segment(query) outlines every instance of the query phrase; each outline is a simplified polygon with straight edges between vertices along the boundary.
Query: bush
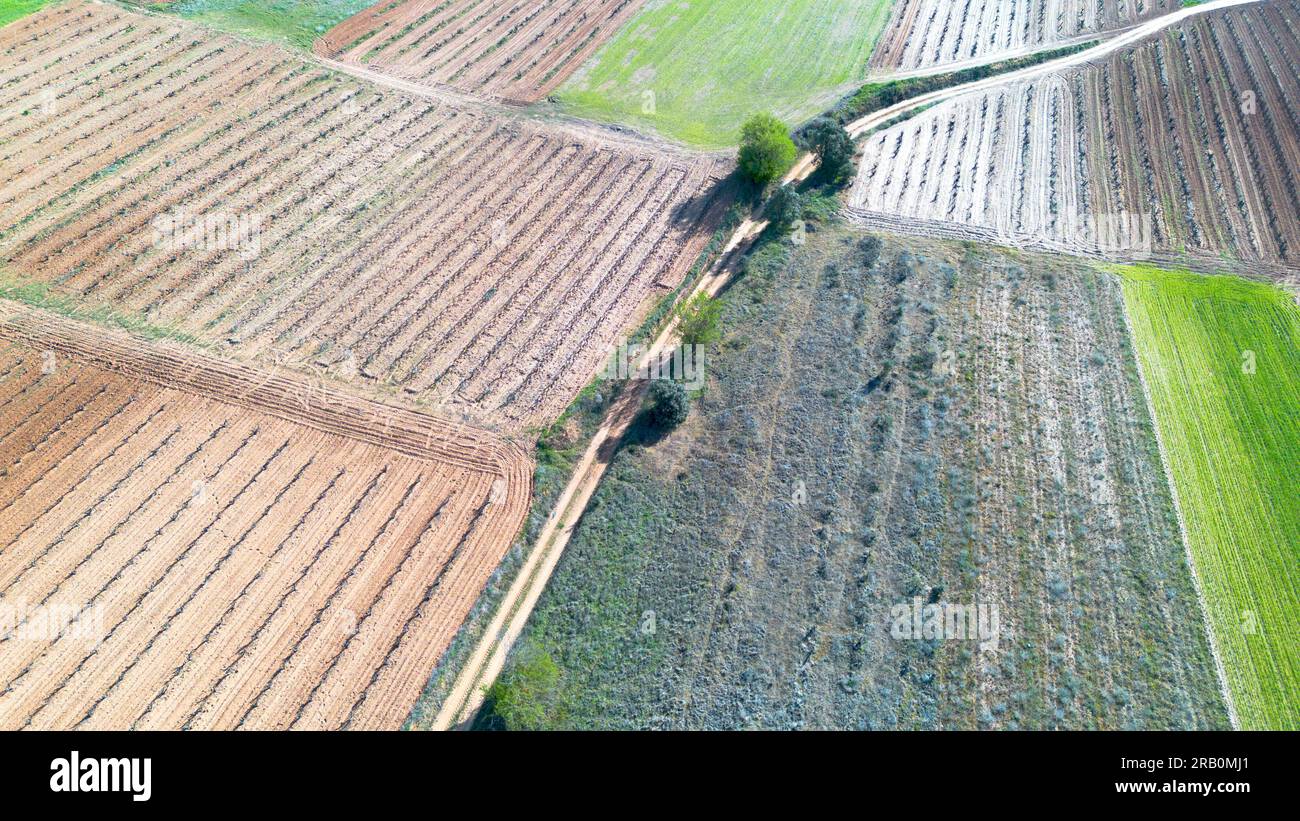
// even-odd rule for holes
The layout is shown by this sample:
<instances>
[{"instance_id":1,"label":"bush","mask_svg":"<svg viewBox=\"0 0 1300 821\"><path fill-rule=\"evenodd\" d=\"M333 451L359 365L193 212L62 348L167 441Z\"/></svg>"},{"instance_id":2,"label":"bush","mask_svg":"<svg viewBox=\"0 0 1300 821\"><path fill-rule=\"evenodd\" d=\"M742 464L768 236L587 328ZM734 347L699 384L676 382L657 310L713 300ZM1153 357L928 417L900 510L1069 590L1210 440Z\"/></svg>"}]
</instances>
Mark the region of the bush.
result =
<instances>
[{"instance_id":1,"label":"bush","mask_svg":"<svg viewBox=\"0 0 1300 821\"><path fill-rule=\"evenodd\" d=\"M679 323L679 335L684 345L701 345L718 341L721 337L720 324L722 305L720 301L701 292L678 307L677 316Z\"/></svg>"},{"instance_id":2,"label":"bush","mask_svg":"<svg viewBox=\"0 0 1300 821\"><path fill-rule=\"evenodd\" d=\"M742 139L738 157L739 168L750 179L760 185L764 185L782 176L793 164L797 155L797 150L789 135L787 127L768 112L752 115L742 126Z\"/></svg>"},{"instance_id":3,"label":"bush","mask_svg":"<svg viewBox=\"0 0 1300 821\"><path fill-rule=\"evenodd\" d=\"M861 254L861 259L864 269L869 269L874 266L879 257L882 244L880 239L872 234L859 240L858 244L858 248Z\"/></svg>"},{"instance_id":4,"label":"bush","mask_svg":"<svg viewBox=\"0 0 1300 821\"><path fill-rule=\"evenodd\" d=\"M930 347L916 353L911 356L908 363L911 370L916 371L928 371L932 370L938 359L938 353Z\"/></svg>"},{"instance_id":5,"label":"bush","mask_svg":"<svg viewBox=\"0 0 1300 821\"><path fill-rule=\"evenodd\" d=\"M819 172L829 181L833 183L842 182L852 175L853 165L854 145L847 131L838 122L828 117L819 117L806 127L803 136L809 148L817 156L819 163Z\"/></svg>"},{"instance_id":6,"label":"bush","mask_svg":"<svg viewBox=\"0 0 1300 821\"><path fill-rule=\"evenodd\" d=\"M492 717L506 730L543 730L556 728L562 720L561 695L561 671L550 655L544 651L529 649L522 654L522 660L513 666L497 680L487 692L487 698L492 706Z\"/></svg>"},{"instance_id":7,"label":"bush","mask_svg":"<svg viewBox=\"0 0 1300 821\"><path fill-rule=\"evenodd\" d=\"M686 420L690 409L690 399L684 387L677 382L666 380L656 380L651 383L649 393L650 404L649 413L650 420L654 426L663 431L671 430Z\"/></svg>"},{"instance_id":8,"label":"bush","mask_svg":"<svg viewBox=\"0 0 1300 821\"><path fill-rule=\"evenodd\" d=\"M805 198L790 185L782 185L777 188L768 202L765 211L766 215L774 227L780 232L785 232L796 221L802 218L805 205Z\"/></svg>"}]
</instances>

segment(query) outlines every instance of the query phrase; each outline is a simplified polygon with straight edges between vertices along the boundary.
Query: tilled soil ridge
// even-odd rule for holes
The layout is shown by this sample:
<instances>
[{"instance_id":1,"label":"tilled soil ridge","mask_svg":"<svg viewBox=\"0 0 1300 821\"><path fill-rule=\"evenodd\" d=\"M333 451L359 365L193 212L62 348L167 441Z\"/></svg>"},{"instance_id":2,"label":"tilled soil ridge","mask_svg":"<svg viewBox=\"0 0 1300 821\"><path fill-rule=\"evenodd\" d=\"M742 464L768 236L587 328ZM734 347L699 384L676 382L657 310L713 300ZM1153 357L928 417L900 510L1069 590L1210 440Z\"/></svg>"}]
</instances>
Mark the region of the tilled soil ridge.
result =
<instances>
[{"instance_id":1,"label":"tilled soil ridge","mask_svg":"<svg viewBox=\"0 0 1300 821\"><path fill-rule=\"evenodd\" d=\"M525 450L483 429L351 395L283 368L263 370L167 344L147 342L126 333L97 328L42 311L0 301L0 338L24 343L34 348L56 351L106 370L265 413L299 424L392 449L411 456L500 476L527 489L531 475Z\"/></svg>"}]
</instances>

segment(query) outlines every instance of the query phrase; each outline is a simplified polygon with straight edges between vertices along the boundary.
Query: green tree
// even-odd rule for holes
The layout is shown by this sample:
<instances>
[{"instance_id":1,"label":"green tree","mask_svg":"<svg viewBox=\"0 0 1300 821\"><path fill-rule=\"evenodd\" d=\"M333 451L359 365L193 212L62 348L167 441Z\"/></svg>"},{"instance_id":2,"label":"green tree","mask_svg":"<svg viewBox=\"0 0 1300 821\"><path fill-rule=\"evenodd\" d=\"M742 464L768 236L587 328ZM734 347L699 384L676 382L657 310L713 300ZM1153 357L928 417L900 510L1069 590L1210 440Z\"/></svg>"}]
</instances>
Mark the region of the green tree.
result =
<instances>
[{"instance_id":1,"label":"green tree","mask_svg":"<svg viewBox=\"0 0 1300 821\"><path fill-rule=\"evenodd\" d=\"M679 383L668 380L656 380L651 383L649 391L649 420L658 428L665 431L670 430L684 422L690 411L690 398L685 388Z\"/></svg>"},{"instance_id":2,"label":"green tree","mask_svg":"<svg viewBox=\"0 0 1300 821\"><path fill-rule=\"evenodd\" d=\"M487 691L487 697L492 706L492 715L506 730L542 730L556 728L562 717L561 692L561 670L549 653L538 649L528 648L522 655L520 661L509 668Z\"/></svg>"},{"instance_id":3,"label":"green tree","mask_svg":"<svg viewBox=\"0 0 1300 821\"><path fill-rule=\"evenodd\" d=\"M742 140L738 156L738 163L743 173L756 183L764 185L782 176L793 164L797 155L797 150L789 135L787 127L770 113L759 113L750 117L742 126Z\"/></svg>"},{"instance_id":4,"label":"green tree","mask_svg":"<svg viewBox=\"0 0 1300 821\"><path fill-rule=\"evenodd\" d=\"M796 221L802 218L806 202L804 197L790 185L783 185L778 187L769 200L766 206L765 212L769 220L778 231L784 232Z\"/></svg>"},{"instance_id":5,"label":"green tree","mask_svg":"<svg viewBox=\"0 0 1300 821\"><path fill-rule=\"evenodd\" d=\"M840 182L851 176L853 169L854 144L848 132L836 121L828 117L819 117L805 128L803 138L809 148L818 158L820 171L830 182Z\"/></svg>"},{"instance_id":6,"label":"green tree","mask_svg":"<svg viewBox=\"0 0 1300 821\"><path fill-rule=\"evenodd\" d=\"M702 345L718 341L722 337L720 324L722 307L720 300L711 297L704 293L700 293L678 306L677 313L679 334L683 343L689 345Z\"/></svg>"}]
</instances>

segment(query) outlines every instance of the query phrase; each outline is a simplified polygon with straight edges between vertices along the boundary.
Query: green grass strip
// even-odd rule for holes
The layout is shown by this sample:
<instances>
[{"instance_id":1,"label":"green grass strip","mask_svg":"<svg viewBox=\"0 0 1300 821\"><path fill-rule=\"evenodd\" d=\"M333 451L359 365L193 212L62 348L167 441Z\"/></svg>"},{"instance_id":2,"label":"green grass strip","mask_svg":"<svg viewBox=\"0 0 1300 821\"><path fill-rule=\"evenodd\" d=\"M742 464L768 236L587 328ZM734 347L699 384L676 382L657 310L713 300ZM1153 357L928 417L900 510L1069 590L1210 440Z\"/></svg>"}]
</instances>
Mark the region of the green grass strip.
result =
<instances>
[{"instance_id":1,"label":"green grass strip","mask_svg":"<svg viewBox=\"0 0 1300 821\"><path fill-rule=\"evenodd\" d=\"M1144 266L1117 266L1138 353L1185 522L1187 537L1241 727L1298 730L1300 723L1300 572L1300 310L1291 294L1273 286L1228 276L1205 276Z\"/></svg>"},{"instance_id":2,"label":"green grass strip","mask_svg":"<svg viewBox=\"0 0 1300 821\"><path fill-rule=\"evenodd\" d=\"M769 110L792 126L816 114L842 93L845 86L864 79L871 52L890 15L891 0L788 0L778 3L755 3L750 0L720 0L686 3L673 0L652 0L555 94L568 112L588 118L625 123L701 147L715 148L738 144L741 122L756 112Z\"/></svg>"},{"instance_id":3,"label":"green grass strip","mask_svg":"<svg viewBox=\"0 0 1300 821\"><path fill-rule=\"evenodd\" d=\"M31 13L38 10L53 1L51 0L0 0L0 26L6 25Z\"/></svg>"}]
</instances>

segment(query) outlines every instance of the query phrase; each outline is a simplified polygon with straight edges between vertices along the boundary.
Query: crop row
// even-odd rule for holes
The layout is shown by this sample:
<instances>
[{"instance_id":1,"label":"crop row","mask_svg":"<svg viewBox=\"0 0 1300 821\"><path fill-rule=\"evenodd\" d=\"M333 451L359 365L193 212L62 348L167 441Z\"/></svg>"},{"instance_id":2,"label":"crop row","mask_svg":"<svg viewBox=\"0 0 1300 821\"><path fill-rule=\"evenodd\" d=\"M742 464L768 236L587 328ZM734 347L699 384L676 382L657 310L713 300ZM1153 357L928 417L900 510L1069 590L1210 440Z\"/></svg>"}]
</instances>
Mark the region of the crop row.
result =
<instances>
[{"instance_id":1,"label":"crop row","mask_svg":"<svg viewBox=\"0 0 1300 821\"><path fill-rule=\"evenodd\" d=\"M422 458L329 430L304 409L301 423L270 414L126 375L146 368L139 364L111 370L94 366L66 341L50 349L11 343L0 357L0 400L6 407L0 438L0 505L0 601L19 615L0 638L0 727L141 727L398 726L511 539L527 500L526 462L504 477L436 458ZM78 629L51 629L46 615L70 609L83 617ZM15 337L10 315L4 329L12 342ZM244 388L256 402L260 387Z\"/></svg>"},{"instance_id":2,"label":"crop row","mask_svg":"<svg viewBox=\"0 0 1300 821\"><path fill-rule=\"evenodd\" d=\"M0 179L0 261L63 292L230 346L234 354L405 393L448 411L519 429L552 418L598 367L607 347L646 301L676 283L707 236L702 224L717 216L715 162L556 130L377 89L313 69L272 49L255 50L227 38L194 39L187 23L143 17L102 51L97 36L134 16L112 7L72 5L37 14L10 33L27 60L0 63L0 87L30 113L0 126L10 138ZM86 52L46 62L65 42L46 31L86 38Z\"/></svg>"},{"instance_id":3,"label":"crop row","mask_svg":"<svg viewBox=\"0 0 1300 821\"><path fill-rule=\"evenodd\" d=\"M429 84L448 85L462 90L522 102L536 102L560 84L581 62L639 10L645 0L560 0L550 3L486 0L410 0L374 5L331 29L313 46L317 53L407 79Z\"/></svg>"},{"instance_id":4,"label":"crop row","mask_svg":"<svg viewBox=\"0 0 1300 821\"><path fill-rule=\"evenodd\" d=\"M1091 34L1121 29L1179 8L1180 0L957 0L901 0L894 4L892 16L872 56L871 67L882 71L914 69L988 59L1023 50L1028 51Z\"/></svg>"},{"instance_id":5,"label":"crop row","mask_svg":"<svg viewBox=\"0 0 1300 821\"><path fill-rule=\"evenodd\" d=\"M1300 205L1295 168L1300 166L1300 90L1296 74L1286 69L1300 57L1300 4L1285 3L1243 7L1197 18L1099 64L956 99L870 138L850 202L862 212L953 224L986 231L1008 243L1124 258L1179 254L1212 259L1228 256L1248 262L1293 263L1300 243Z\"/></svg>"},{"instance_id":6,"label":"crop row","mask_svg":"<svg viewBox=\"0 0 1300 821\"><path fill-rule=\"evenodd\" d=\"M1296 610L1300 595L1295 569L1300 536L1300 507L1296 503L1300 430L1295 410L1300 399L1300 372L1295 351L1300 343L1300 311L1289 293L1264 284L1228 277L1209 277L1134 265L1120 270L1135 343L1161 435L1171 479L1178 495L1188 547L1198 573L1206 610L1241 727L1252 729L1295 729L1300 723L1294 695L1300 685Z\"/></svg>"}]
</instances>

